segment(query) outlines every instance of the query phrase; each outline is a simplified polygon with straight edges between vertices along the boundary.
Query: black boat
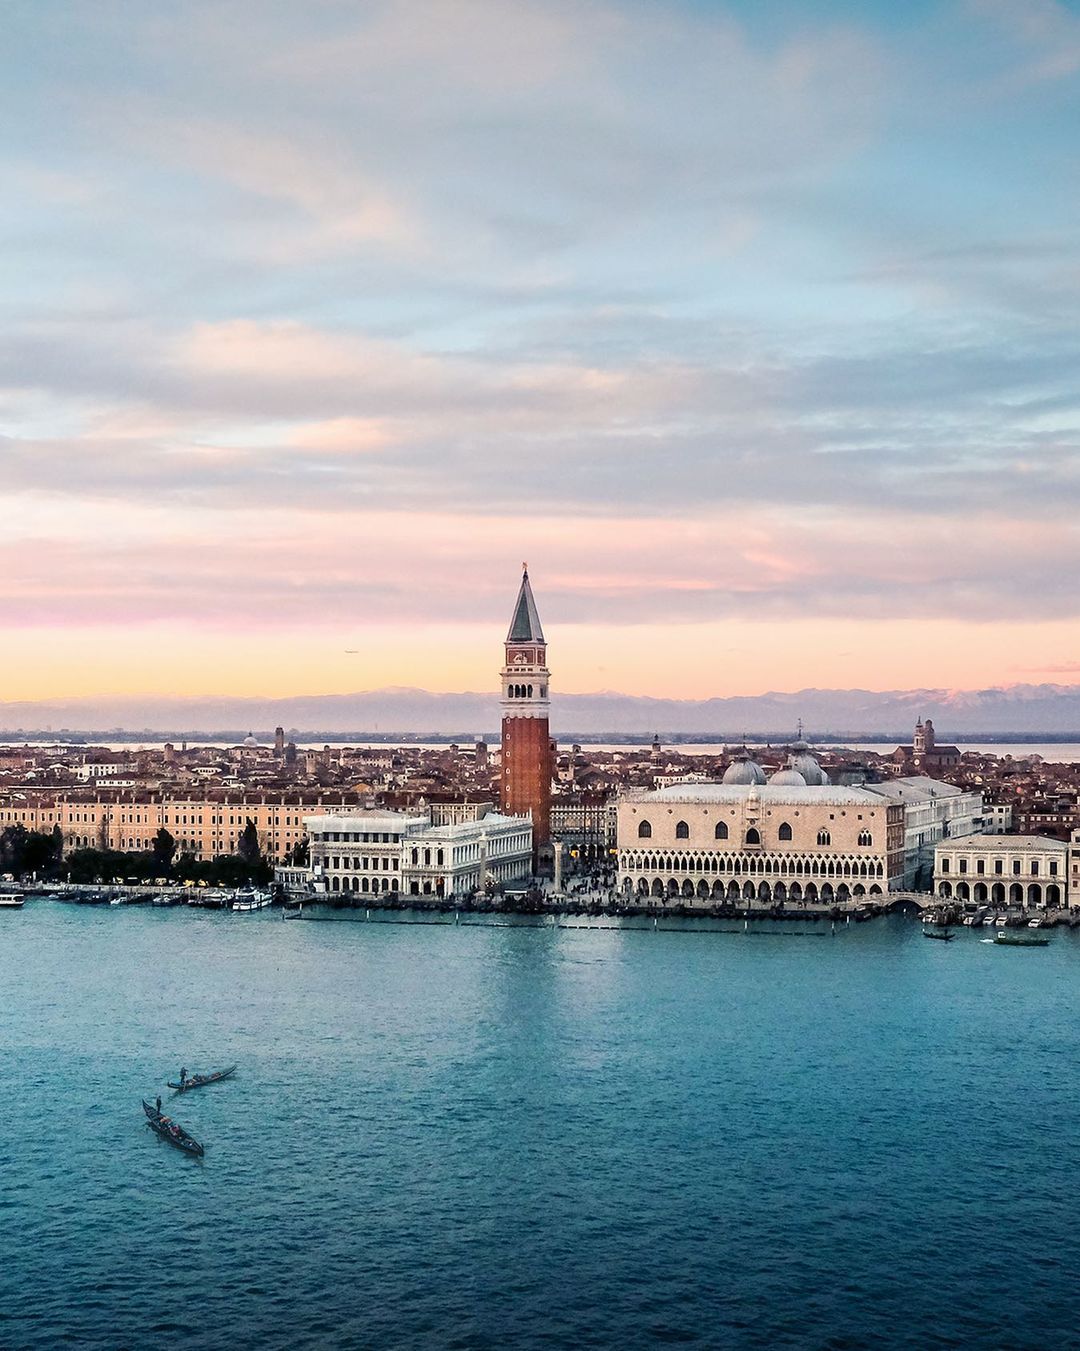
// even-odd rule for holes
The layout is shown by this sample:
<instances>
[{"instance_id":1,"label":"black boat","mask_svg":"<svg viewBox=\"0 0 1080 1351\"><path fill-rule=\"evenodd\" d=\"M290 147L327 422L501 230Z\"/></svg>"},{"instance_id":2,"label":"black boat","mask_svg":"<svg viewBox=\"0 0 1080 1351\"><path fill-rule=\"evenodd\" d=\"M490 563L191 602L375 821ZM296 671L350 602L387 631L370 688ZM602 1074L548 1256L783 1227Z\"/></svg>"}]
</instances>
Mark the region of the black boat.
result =
<instances>
[{"instance_id":1,"label":"black boat","mask_svg":"<svg viewBox=\"0 0 1080 1351\"><path fill-rule=\"evenodd\" d=\"M153 1105L143 1099L143 1106L151 1129L159 1136L184 1152L197 1157L204 1156L204 1147L192 1137L168 1116L162 1113Z\"/></svg>"},{"instance_id":2,"label":"black boat","mask_svg":"<svg viewBox=\"0 0 1080 1351\"><path fill-rule=\"evenodd\" d=\"M949 930L937 931L937 932L924 930L924 937L948 942L953 940L954 936Z\"/></svg>"},{"instance_id":3,"label":"black boat","mask_svg":"<svg viewBox=\"0 0 1080 1351\"><path fill-rule=\"evenodd\" d=\"M236 1064L223 1070L204 1075L196 1075L188 1077L180 1082L167 1081L167 1086L178 1092L182 1092L212 1083L219 1082L233 1075L237 1068Z\"/></svg>"}]
</instances>

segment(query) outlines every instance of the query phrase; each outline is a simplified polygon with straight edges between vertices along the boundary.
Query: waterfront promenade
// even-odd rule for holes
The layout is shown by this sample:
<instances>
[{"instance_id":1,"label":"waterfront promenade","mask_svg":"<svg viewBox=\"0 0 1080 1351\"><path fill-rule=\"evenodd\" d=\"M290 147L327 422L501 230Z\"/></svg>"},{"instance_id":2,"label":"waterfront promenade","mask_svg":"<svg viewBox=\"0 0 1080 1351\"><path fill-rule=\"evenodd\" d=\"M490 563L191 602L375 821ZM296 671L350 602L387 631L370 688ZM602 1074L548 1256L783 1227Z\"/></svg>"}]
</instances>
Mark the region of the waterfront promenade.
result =
<instances>
[{"instance_id":1,"label":"waterfront promenade","mask_svg":"<svg viewBox=\"0 0 1080 1351\"><path fill-rule=\"evenodd\" d=\"M689 906L647 898L641 903L612 888L576 885L558 893L549 882L530 896L517 892L470 900L429 900L390 894L374 903L375 898L319 893L274 897L273 913L308 918L329 917L360 921L398 916L405 922L494 923L500 916L570 927L613 921L619 925L660 926L775 922L788 925L861 923L891 914L914 916L934 914L958 925L961 917L959 906L943 907L940 900L927 893L896 891L882 898L883 905L851 900L826 907L797 903L781 907L755 901L723 906ZM190 887L181 885L36 883L11 885L11 889L46 902L125 910L164 906L174 908L231 910L229 894L219 889ZM1080 912L1064 909L1047 913L1015 908L992 912L986 922L991 924L999 913L1012 926L1024 925L1033 914L1039 913L1047 927L1080 925Z\"/></svg>"}]
</instances>

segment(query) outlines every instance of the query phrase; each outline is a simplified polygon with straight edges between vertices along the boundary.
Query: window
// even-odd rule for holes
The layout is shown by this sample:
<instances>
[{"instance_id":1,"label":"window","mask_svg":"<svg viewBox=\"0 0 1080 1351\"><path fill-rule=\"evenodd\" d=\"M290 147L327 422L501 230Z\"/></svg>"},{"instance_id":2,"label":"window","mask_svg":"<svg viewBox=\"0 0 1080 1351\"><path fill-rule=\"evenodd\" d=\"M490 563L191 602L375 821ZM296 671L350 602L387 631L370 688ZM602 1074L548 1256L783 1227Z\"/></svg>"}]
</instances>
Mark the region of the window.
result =
<instances>
[{"instance_id":1,"label":"window","mask_svg":"<svg viewBox=\"0 0 1080 1351\"><path fill-rule=\"evenodd\" d=\"M689 839L689 825L684 821L679 821L676 826L675 834L677 839Z\"/></svg>"},{"instance_id":2,"label":"window","mask_svg":"<svg viewBox=\"0 0 1080 1351\"><path fill-rule=\"evenodd\" d=\"M981 876L985 871L985 864L984 860L980 859L976 861L976 873Z\"/></svg>"},{"instance_id":3,"label":"window","mask_svg":"<svg viewBox=\"0 0 1080 1351\"><path fill-rule=\"evenodd\" d=\"M793 837L792 828L786 821L779 826L778 837L780 841L791 841Z\"/></svg>"},{"instance_id":4,"label":"window","mask_svg":"<svg viewBox=\"0 0 1080 1351\"><path fill-rule=\"evenodd\" d=\"M950 860L947 858L941 858L941 867L940 871L944 874L950 872Z\"/></svg>"},{"instance_id":5,"label":"window","mask_svg":"<svg viewBox=\"0 0 1080 1351\"><path fill-rule=\"evenodd\" d=\"M826 829L823 828L819 830L817 837L817 842L818 846L827 846L831 844L831 833Z\"/></svg>"},{"instance_id":6,"label":"window","mask_svg":"<svg viewBox=\"0 0 1080 1351\"><path fill-rule=\"evenodd\" d=\"M1003 860L997 859L994 863L994 871L996 875L1001 875L1003 872Z\"/></svg>"},{"instance_id":7,"label":"window","mask_svg":"<svg viewBox=\"0 0 1080 1351\"><path fill-rule=\"evenodd\" d=\"M714 837L719 840L726 840L730 836L726 822L721 821L715 826Z\"/></svg>"},{"instance_id":8,"label":"window","mask_svg":"<svg viewBox=\"0 0 1080 1351\"><path fill-rule=\"evenodd\" d=\"M1012 871L1014 875L1019 875L1021 871L1021 864L1020 860L1013 860L1012 867Z\"/></svg>"},{"instance_id":9,"label":"window","mask_svg":"<svg viewBox=\"0 0 1080 1351\"><path fill-rule=\"evenodd\" d=\"M1038 860L1032 860L1031 867L1031 876L1039 876L1039 864Z\"/></svg>"},{"instance_id":10,"label":"window","mask_svg":"<svg viewBox=\"0 0 1080 1351\"><path fill-rule=\"evenodd\" d=\"M959 862L959 872L962 874L966 873L968 869L968 859L962 858Z\"/></svg>"},{"instance_id":11,"label":"window","mask_svg":"<svg viewBox=\"0 0 1080 1351\"><path fill-rule=\"evenodd\" d=\"M759 846L761 843L760 833L756 827L751 827L746 831L745 843L749 846Z\"/></svg>"},{"instance_id":12,"label":"window","mask_svg":"<svg viewBox=\"0 0 1080 1351\"><path fill-rule=\"evenodd\" d=\"M858 845L864 847L868 847L872 846L873 841L871 832L864 830L859 833L858 840Z\"/></svg>"},{"instance_id":13,"label":"window","mask_svg":"<svg viewBox=\"0 0 1080 1351\"><path fill-rule=\"evenodd\" d=\"M649 821L644 820L639 823L638 832L638 838L652 838L652 829Z\"/></svg>"},{"instance_id":14,"label":"window","mask_svg":"<svg viewBox=\"0 0 1080 1351\"><path fill-rule=\"evenodd\" d=\"M1054 876L1058 876L1058 866L1057 861L1051 860L1048 865L1049 871L1049 875Z\"/></svg>"}]
</instances>

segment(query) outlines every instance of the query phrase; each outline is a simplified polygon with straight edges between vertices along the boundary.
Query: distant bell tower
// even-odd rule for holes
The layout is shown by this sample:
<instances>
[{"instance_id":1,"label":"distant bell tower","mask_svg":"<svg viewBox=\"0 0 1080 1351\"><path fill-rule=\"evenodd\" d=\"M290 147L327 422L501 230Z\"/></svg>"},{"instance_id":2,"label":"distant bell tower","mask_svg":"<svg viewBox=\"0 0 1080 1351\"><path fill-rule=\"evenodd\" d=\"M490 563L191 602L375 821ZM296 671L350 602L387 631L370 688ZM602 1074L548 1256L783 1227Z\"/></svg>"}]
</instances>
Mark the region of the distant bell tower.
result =
<instances>
[{"instance_id":1,"label":"distant bell tower","mask_svg":"<svg viewBox=\"0 0 1080 1351\"><path fill-rule=\"evenodd\" d=\"M926 731L921 715L915 726L913 740L913 745L912 750L913 758L920 758L926 753L927 747L927 742Z\"/></svg>"},{"instance_id":2,"label":"distant bell tower","mask_svg":"<svg viewBox=\"0 0 1080 1351\"><path fill-rule=\"evenodd\" d=\"M546 645L527 570L524 564L522 579L505 645L505 662L502 672L502 756L501 807L508 814L532 813L534 854L550 842L552 756L549 729L549 671L546 664Z\"/></svg>"}]
</instances>

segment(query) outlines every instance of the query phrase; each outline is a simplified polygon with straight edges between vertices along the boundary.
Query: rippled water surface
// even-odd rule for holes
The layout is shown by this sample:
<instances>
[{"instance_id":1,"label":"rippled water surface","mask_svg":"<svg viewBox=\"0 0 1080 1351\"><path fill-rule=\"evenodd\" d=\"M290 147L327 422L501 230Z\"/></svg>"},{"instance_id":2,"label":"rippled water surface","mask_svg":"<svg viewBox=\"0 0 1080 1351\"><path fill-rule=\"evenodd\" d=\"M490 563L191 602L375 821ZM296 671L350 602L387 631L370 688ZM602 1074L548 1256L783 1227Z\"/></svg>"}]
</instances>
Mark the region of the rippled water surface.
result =
<instances>
[{"instance_id":1,"label":"rippled water surface","mask_svg":"<svg viewBox=\"0 0 1080 1351\"><path fill-rule=\"evenodd\" d=\"M672 933L292 922L270 915L77 908L39 900L0 918L0 1122L0 1347L595 1347L1076 1347L1080 1325L1080 1081L1080 937L1058 932L1046 950L995 950L968 930L953 944L927 943L913 922L883 921L822 934ZM156 1140L145 1127L139 1098L161 1092L180 1065L204 1069L239 1061L236 1079L175 1100L175 1117L207 1145L201 1164Z\"/></svg>"}]
</instances>

